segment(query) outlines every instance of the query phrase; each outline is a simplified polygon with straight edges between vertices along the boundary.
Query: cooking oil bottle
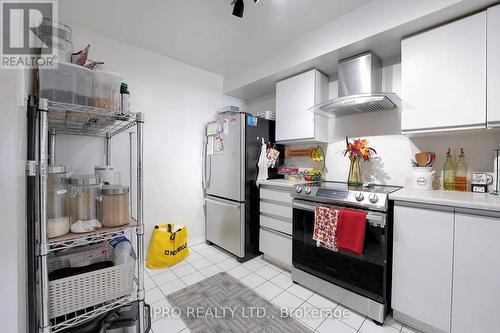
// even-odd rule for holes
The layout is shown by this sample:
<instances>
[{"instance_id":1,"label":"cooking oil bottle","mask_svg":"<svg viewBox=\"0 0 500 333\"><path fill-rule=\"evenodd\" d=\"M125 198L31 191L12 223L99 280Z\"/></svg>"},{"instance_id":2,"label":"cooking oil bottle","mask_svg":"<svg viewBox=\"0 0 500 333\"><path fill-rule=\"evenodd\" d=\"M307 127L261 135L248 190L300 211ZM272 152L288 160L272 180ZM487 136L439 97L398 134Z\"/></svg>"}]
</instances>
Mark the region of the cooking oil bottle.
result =
<instances>
[{"instance_id":1,"label":"cooking oil bottle","mask_svg":"<svg viewBox=\"0 0 500 333\"><path fill-rule=\"evenodd\" d=\"M446 190L454 190L455 188L455 166L453 161L451 152L451 148L449 148L447 153L446 156L446 160L443 166L443 188Z\"/></svg>"},{"instance_id":2,"label":"cooking oil bottle","mask_svg":"<svg viewBox=\"0 0 500 333\"><path fill-rule=\"evenodd\" d=\"M463 148L461 148L461 153L458 160L456 167L455 178L455 190L460 191L467 191L468 189L467 178L467 165L465 161L465 156Z\"/></svg>"}]
</instances>

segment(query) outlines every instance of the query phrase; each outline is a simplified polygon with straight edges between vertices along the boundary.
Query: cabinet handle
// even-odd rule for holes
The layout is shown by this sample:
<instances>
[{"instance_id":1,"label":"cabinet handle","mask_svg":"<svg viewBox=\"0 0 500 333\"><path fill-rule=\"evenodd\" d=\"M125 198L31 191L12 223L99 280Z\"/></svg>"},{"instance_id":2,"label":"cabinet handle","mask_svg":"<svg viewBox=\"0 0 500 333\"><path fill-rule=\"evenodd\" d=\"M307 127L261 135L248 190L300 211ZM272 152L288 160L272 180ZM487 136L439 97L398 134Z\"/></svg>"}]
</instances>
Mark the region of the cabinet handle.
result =
<instances>
[{"instance_id":1,"label":"cabinet handle","mask_svg":"<svg viewBox=\"0 0 500 333\"><path fill-rule=\"evenodd\" d=\"M279 236L285 237L291 240L292 238L292 236L281 232L273 229L271 229L267 227L261 226L260 228L265 231L275 234Z\"/></svg>"}]
</instances>

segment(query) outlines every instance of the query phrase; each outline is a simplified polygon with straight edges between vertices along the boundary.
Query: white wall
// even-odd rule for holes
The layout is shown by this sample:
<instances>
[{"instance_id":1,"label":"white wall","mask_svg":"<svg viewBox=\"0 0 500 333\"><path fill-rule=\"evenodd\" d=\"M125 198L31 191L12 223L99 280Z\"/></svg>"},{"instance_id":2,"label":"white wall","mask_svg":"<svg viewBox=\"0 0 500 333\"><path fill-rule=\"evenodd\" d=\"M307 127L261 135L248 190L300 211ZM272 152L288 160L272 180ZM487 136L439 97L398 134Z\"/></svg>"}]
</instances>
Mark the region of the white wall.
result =
<instances>
[{"instance_id":1,"label":"white wall","mask_svg":"<svg viewBox=\"0 0 500 333\"><path fill-rule=\"evenodd\" d=\"M202 237L204 232L201 179L201 148L204 123L213 119L216 110L228 104L246 107L243 101L233 97L224 96L222 92L222 77L218 75L187 65L152 52L105 37L73 26L73 42L76 49L80 49L91 43L89 58L105 62L105 69L121 74L129 85L132 110L145 112L144 151L144 178L146 239L148 243L150 235L155 224L177 222L187 224L190 239ZM65 164L79 173L92 173L95 165L104 163L104 141L99 139L62 136L57 141L57 162ZM112 141L112 163L123 172L122 178L124 183L128 185L129 161L128 133L122 133Z\"/></svg>"},{"instance_id":2,"label":"white wall","mask_svg":"<svg viewBox=\"0 0 500 333\"><path fill-rule=\"evenodd\" d=\"M26 332L26 237L25 190L26 186L25 175L26 151L26 127L27 119L24 98L24 76L22 71L3 69L0 72L0 107L2 114L2 119L0 123L0 173L2 177L0 184L1 195L0 200L0 211L2 215L2 231L0 235L0 266L2 270L0 277L0 319L3 332Z\"/></svg>"}]
</instances>

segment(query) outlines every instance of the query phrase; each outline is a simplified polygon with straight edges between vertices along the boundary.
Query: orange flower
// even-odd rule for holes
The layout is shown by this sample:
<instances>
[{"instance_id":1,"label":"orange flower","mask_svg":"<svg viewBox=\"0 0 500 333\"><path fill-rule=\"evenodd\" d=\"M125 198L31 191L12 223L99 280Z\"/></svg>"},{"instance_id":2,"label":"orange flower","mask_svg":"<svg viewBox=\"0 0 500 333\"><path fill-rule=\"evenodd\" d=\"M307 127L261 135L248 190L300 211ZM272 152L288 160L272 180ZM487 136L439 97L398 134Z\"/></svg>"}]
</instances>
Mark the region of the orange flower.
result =
<instances>
[{"instance_id":1,"label":"orange flower","mask_svg":"<svg viewBox=\"0 0 500 333\"><path fill-rule=\"evenodd\" d=\"M370 160L371 154L371 153L375 153L376 155L376 151L372 148L368 146L369 142L365 139L355 139L353 143L348 142L348 137L346 137L346 150L344 151L344 155L345 157L348 153L350 158L361 158L366 161Z\"/></svg>"}]
</instances>

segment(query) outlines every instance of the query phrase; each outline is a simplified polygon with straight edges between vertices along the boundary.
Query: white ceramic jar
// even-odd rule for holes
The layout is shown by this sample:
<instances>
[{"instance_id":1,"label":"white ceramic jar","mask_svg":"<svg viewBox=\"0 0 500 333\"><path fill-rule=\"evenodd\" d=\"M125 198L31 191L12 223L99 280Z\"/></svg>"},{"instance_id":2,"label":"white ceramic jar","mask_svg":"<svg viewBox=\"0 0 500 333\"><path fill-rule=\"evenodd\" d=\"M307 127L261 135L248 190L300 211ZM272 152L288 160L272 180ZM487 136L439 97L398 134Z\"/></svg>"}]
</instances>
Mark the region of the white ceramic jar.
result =
<instances>
[{"instance_id":1,"label":"white ceramic jar","mask_svg":"<svg viewBox=\"0 0 500 333\"><path fill-rule=\"evenodd\" d=\"M412 170L411 185L413 189L422 190L433 190L433 183L434 175L435 171L430 167L413 167Z\"/></svg>"}]
</instances>

